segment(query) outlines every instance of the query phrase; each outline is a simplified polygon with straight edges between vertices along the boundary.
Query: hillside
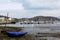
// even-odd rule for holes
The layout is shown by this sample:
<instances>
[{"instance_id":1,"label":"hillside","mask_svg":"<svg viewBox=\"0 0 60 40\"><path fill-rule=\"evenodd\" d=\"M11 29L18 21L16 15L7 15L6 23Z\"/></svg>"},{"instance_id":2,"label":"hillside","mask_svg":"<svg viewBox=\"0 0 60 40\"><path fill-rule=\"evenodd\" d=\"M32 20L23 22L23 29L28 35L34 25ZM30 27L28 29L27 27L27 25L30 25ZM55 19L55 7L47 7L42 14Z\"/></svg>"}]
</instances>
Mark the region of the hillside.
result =
<instances>
[{"instance_id":1,"label":"hillside","mask_svg":"<svg viewBox=\"0 0 60 40\"><path fill-rule=\"evenodd\" d=\"M51 21L49 20L56 21L54 20L60 21L60 19L56 17L46 16L34 16L36 17L28 18L22 18L18 20L23 21L28 21L26 20L33 21Z\"/></svg>"}]
</instances>

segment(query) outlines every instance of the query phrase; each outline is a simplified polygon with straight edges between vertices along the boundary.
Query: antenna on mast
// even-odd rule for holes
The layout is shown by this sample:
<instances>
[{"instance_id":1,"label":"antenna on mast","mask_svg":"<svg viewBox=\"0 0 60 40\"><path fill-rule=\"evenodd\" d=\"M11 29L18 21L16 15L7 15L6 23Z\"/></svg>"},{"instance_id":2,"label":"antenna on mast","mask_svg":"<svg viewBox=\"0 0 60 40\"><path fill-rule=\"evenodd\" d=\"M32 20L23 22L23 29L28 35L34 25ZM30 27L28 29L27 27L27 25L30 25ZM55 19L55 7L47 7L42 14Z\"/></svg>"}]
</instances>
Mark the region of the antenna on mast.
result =
<instances>
[{"instance_id":1,"label":"antenna on mast","mask_svg":"<svg viewBox=\"0 0 60 40\"><path fill-rule=\"evenodd\" d=\"M7 12L7 16L8 18L8 14Z\"/></svg>"}]
</instances>

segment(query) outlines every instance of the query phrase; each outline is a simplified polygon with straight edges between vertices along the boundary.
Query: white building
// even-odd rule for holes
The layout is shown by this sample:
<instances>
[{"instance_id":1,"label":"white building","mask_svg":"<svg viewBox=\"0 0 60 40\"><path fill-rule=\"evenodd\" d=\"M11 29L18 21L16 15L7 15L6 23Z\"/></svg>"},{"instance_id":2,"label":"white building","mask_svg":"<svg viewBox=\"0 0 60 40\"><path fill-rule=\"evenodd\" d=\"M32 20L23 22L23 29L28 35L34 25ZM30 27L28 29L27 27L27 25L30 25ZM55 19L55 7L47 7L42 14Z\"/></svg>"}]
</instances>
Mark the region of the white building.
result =
<instances>
[{"instance_id":1,"label":"white building","mask_svg":"<svg viewBox=\"0 0 60 40\"><path fill-rule=\"evenodd\" d=\"M9 17L4 16L0 16L0 23L6 23L7 21L7 23L11 22L12 19Z\"/></svg>"}]
</instances>

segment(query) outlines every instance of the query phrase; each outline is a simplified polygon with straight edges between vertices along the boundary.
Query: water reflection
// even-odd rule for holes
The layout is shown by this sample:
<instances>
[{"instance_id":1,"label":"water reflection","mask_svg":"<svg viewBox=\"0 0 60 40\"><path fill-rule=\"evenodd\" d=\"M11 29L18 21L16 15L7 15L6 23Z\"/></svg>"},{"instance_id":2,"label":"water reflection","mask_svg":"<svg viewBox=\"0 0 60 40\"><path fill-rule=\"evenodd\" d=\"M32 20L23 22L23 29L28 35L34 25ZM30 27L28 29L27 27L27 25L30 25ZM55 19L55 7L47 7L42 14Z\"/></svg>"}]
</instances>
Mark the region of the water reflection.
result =
<instances>
[{"instance_id":1,"label":"water reflection","mask_svg":"<svg viewBox=\"0 0 60 40\"><path fill-rule=\"evenodd\" d=\"M60 24L23 24L17 23L15 24L6 24L6 25L7 26L14 27L25 27L21 29L24 29L22 30L29 33L30 34L36 35L38 33L60 33ZM48 37L47 36L48 40L60 40L60 38L56 38L56 39L52 37ZM0 25L1 26L5 26L4 25ZM40 38L39 36L38 40Z\"/></svg>"}]
</instances>

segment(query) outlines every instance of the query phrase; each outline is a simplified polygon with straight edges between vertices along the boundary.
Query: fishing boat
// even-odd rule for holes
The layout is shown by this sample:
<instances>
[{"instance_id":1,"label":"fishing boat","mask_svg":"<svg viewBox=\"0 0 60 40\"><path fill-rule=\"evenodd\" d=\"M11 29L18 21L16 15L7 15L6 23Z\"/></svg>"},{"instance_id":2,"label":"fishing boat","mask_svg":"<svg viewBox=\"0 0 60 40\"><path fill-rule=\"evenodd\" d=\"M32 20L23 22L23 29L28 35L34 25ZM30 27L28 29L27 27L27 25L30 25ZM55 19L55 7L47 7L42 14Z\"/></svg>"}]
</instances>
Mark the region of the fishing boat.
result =
<instances>
[{"instance_id":1,"label":"fishing boat","mask_svg":"<svg viewBox=\"0 0 60 40\"><path fill-rule=\"evenodd\" d=\"M27 32L23 32L19 31L21 32L10 31L6 31L6 34L11 37L20 36L25 36L23 35L27 34Z\"/></svg>"}]
</instances>

